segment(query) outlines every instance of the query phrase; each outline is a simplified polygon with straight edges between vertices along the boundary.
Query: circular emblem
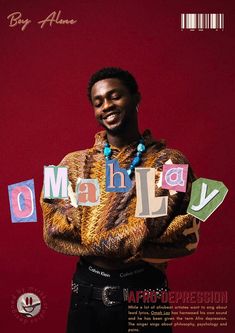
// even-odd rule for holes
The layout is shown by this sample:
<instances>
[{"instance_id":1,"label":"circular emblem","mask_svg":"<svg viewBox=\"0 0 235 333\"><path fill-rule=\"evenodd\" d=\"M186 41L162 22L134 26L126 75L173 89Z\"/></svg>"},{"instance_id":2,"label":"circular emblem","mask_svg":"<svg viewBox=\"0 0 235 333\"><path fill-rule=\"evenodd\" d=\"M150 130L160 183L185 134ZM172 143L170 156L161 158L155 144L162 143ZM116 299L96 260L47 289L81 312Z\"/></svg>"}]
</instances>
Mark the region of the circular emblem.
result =
<instances>
[{"instance_id":1,"label":"circular emblem","mask_svg":"<svg viewBox=\"0 0 235 333\"><path fill-rule=\"evenodd\" d=\"M11 305L12 312L18 320L25 324L30 322L31 323L36 322L44 317L45 312L47 308L46 298L44 294L39 290L30 286L29 288L24 288L17 290L16 294L12 296Z\"/></svg>"},{"instance_id":2,"label":"circular emblem","mask_svg":"<svg viewBox=\"0 0 235 333\"><path fill-rule=\"evenodd\" d=\"M17 308L19 313L26 317L35 317L40 312L41 308L41 301L39 297L36 294L32 293L24 293L18 298L17 303Z\"/></svg>"}]
</instances>

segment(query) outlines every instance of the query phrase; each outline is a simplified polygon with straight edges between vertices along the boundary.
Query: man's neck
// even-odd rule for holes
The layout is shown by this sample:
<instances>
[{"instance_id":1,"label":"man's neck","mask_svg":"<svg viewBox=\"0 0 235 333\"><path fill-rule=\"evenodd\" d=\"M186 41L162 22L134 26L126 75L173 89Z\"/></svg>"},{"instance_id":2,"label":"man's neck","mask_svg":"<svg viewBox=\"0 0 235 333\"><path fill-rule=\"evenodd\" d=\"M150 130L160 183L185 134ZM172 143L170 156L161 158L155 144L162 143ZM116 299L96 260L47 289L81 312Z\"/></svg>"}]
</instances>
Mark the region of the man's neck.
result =
<instances>
[{"instance_id":1,"label":"man's neck","mask_svg":"<svg viewBox=\"0 0 235 333\"><path fill-rule=\"evenodd\" d=\"M120 133L116 134L111 133L107 132L107 137L109 144L110 144L116 147L121 148L132 143L132 142L137 140L140 139L141 135L138 129L139 128L134 128L134 129L124 132L121 135Z\"/></svg>"}]
</instances>

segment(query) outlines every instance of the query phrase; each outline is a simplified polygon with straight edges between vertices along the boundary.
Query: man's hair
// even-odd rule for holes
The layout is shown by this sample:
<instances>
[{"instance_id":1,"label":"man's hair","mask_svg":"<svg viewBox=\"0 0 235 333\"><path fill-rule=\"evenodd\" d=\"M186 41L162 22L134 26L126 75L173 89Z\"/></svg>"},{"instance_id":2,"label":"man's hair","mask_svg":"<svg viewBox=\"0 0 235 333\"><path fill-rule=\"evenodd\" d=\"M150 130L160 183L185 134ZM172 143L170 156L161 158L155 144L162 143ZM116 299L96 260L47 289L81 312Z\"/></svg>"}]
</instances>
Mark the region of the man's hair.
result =
<instances>
[{"instance_id":1,"label":"man's hair","mask_svg":"<svg viewBox=\"0 0 235 333\"><path fill-rule=\"evenodd\" d=\"M115 78L120 80L126 87L129 90L130 94L134 94L138 92L138 86L136 81L132 74L131 74L127 71L117 67L105 67L92 74L88 83L87 94L88 94L88 98L91 102L91 90L94 84L99 81L102 80L110 78Z\"/></svg>"}]
</instances>

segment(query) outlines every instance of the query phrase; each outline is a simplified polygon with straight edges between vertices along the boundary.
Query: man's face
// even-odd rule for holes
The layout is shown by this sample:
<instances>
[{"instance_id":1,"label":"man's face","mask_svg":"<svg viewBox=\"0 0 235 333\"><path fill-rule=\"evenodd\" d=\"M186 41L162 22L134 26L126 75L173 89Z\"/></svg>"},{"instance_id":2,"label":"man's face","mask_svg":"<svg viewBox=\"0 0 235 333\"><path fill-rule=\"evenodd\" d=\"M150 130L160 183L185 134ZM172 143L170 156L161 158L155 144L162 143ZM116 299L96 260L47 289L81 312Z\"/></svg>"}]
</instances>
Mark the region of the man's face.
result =
<instances>
[{"instance_id":1,"label":"man's face","mask_svg":"<svg viewBox=\"0 0 235 333\"><path fill-rule=\"evenodd\" d=\"M119 79L113 78L106 79L102 80L95 83L92 88L91 93L92 104L95 112L95 116L98 121L108 132L113 133L120 133L131 125L132 121L136 118L136 106L138 102L139 94L132 95L123 83Z\"/></svg>"}]
</instances>

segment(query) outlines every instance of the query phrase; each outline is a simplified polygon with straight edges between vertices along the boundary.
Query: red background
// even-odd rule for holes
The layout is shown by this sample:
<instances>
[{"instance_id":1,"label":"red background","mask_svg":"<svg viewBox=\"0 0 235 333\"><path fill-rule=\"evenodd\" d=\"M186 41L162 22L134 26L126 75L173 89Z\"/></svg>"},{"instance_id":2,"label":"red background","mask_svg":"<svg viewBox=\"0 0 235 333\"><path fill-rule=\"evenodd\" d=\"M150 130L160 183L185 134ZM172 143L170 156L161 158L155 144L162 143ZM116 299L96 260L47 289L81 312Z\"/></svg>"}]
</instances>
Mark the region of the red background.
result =
<instances>
[{"instance_id":1,"label":"red background","mask_svg":"<svg viewBox=\"0 0 235 333\"><path fill-rule=\"evenodd\" d=\"M139 83L142 99L139 113L141 129L151 128L156 138L165 138L169 146L184 151L198 176L223 181L230 191L223 204L201 227L201 239L199 248L193 256L175 260L170 265L168 271L171 288L175 290L228 290L230 300L230 315L234 306L231 300L234 289L234 249L232 205L234 201L231 182L233 148L232 139L234 76L235 30L234 1L201 1L138 0L112 1L108 0L94 1L23 1L1 1L0 15L1 117L1 184L0 188L1 250L1 332L64 332L70 294L70 280L78 258L59 254L49 249L44 243L42 236L42 220L39 198L43 180L43 166L58 163L66 153L93 145L93 138L98 128L86 96L87 80L92 73L104 66L120 66L133 73ZM31 179L35 180L38 222L11 224L7 185ZM33 324L23 324L11 313L11 299L19 289L32 286L45 294L48 308L43 319ZM225 31L180 31L180 13L225 13ZM62 18L77 19L77 24L70 26L53 25L41 29L36 22L46 17L54 10L62 10ZM14 11L21 11L24 17L33 21L23 33L19 27L10 28L7 16ZM231 333L234 329L231 317L229 327L220 331ZM184 328L173 332L190 332ZM212 331L205 328L196 331Z\"/></svg>"}]
</instances>

